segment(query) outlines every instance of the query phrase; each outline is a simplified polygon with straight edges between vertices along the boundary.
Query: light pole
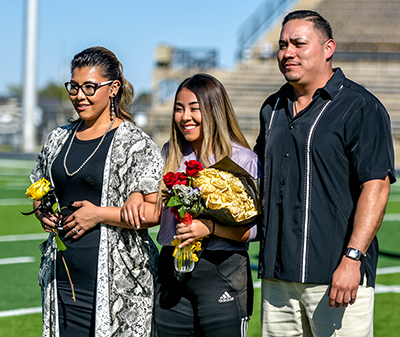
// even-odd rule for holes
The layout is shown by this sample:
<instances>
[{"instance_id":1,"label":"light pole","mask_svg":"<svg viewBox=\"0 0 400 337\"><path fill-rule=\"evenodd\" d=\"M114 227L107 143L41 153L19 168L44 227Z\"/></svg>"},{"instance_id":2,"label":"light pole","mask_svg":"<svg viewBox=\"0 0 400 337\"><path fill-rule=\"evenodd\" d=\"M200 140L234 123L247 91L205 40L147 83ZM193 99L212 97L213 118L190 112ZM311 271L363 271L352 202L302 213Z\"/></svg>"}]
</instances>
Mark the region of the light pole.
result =
<instances>
[{"instance_id":1,"label":"light pole","mask_svg":"<svg viewBox=\"0 0 400 337\"><path fill-rule=\"evenodd\" d=\"M25 60L23 98L23 143L22 148L23 152L31 153L34 152L36 143L34 117L37 106L36 77L37 43L37 22L38 0L26 0L26 23L25 46Z\"/></svg>"}]
</instances>

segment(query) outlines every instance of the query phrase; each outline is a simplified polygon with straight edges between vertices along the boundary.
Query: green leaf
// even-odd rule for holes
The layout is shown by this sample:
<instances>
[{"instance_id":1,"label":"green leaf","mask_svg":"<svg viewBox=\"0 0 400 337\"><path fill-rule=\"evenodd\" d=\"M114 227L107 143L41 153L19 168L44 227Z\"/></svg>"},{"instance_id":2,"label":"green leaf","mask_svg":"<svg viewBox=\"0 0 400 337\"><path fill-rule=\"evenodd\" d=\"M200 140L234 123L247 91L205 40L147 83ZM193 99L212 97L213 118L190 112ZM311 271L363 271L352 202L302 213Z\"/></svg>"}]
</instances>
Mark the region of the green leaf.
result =
<instances>
[{"instance_id":1,"label":"green leaf","mask_svg":"<svg viewBox=\"0 0 400 337\"><path fill-rule=\"evenodd\" d=\"M197 203L193 205L190 211L193 213L197 213L199 210L199 206L201 206Z\"/></svg>"},{"instance_id":2,"label":"green leaf","mask_svg":"<svg viewBox=\"0 0 400 337\"><path fill-rule=\"evenodd\" d=\"M56 238L55 236L58 251L65 251L67 248L60 238L58 234L57 233Z\"/></svg>"},{"instance_id":3,"label":"green leaf","mask_svg":"<svg viewBox=\"0 0 400 337\"><path fill-rule=\"evenodd\" d=\"M184 218L186 212L185 211L183 206L179 208L178 213L179 211L179 216L182 218Z\"/></svg>"},{"instance_id":4,"label":"green leaf","mask_svg":"<svg viewBox=\"0 0 400 337\"><path fill-rule=\"evenodd\" d=\"M174 196L170 198L167 205L169 207L173 207L177 206L182 205L182 203L179 198L180 197Z\"/></svg>"},{"instance_id":5,"label":"green leaf","mask_svg":"<svg viewBox=\"0 0 400 337\"><path fill-rule=\"evenodd\" d=\"M58 212L59 204L57 201L56 203L54 203L52 207L53 215L54 215Z\"/></svg>"}]
</instances>

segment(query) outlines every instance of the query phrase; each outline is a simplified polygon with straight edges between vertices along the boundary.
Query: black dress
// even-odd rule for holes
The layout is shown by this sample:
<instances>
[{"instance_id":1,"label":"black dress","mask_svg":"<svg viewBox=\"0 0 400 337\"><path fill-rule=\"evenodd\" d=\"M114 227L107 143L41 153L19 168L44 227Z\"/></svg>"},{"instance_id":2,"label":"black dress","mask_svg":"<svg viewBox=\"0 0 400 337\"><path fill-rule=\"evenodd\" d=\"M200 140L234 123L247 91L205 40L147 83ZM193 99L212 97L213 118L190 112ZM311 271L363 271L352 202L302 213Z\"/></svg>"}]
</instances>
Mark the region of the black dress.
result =
<instances>
[{"instance_id":1,"label":"black dress","mask_svg":"<svg viewBox=\"0 0 400 337\"><path fill-rule=\"evenodd\" d=\"M76 337L83 336L94 336L95 324L96 281L100 234L100 226L97 225L77 240L64 237L66 233L62 231L59 233L67 248L63 253L73 282L76 296L76 302L73 301L70 283L59 251L57 255L56 277L57 281L60 336L72 336ZM100 147L95 154L77 174L72 177L66 175L63 164L65 153L73 135L70 136L52 165L52 175L60 207L68 206L75 201L87 200L95 205L100 206L103 181L103 175L105 160L116 129L109 131ZM85 141L79 140L75 137L67 158L66 164L69 172L74 172L90 155L99 143L102 137ZM65 209L61 212L64 218L71 214L73 210Z\"/></svg>"}]
</instances>

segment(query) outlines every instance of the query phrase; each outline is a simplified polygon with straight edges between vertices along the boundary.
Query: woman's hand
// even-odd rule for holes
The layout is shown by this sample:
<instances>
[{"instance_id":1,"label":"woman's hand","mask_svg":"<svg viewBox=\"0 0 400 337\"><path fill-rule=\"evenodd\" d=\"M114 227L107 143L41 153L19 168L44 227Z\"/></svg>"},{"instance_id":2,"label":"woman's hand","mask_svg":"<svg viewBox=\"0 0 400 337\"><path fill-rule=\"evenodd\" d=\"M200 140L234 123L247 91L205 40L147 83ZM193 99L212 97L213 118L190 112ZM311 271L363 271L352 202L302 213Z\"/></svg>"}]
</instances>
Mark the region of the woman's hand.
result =
<instances>
[{"instance_id":1,"label":"woman's hand","mask_svg":"<svg viewBox=\"0 0 400 337\"><path fill-rule=\"evenodd\" d=\"M213 227L213 221L209 219L194 219L191 225L187 225L183 223L178 223L177 228L177 235L174 237L183 241L180 245L181 248L189 244L195 240L197 240L211 234Z\"/></svg>"},{"instance_id":2,"label":"woman's hand","mask_svg":"<svg viewBox=\"0 0 400 337\"><path fill-rule=\"evenodd\" d=\"M43 229L45 230L45 232L51 233L56 228L56 224L54 223L62 221L61 220L61 215L57 214L56 216L51 214L52 213L43 214L45 213L39 213L38 216L37 216L41 224Z\"/></svg>"},{"instance_id":3,"label":"woman's hand","mask_svg":"<svg viewBox=\"0 0 400 337\"><path fill-rule=\"evenodd\" d=\"M144 215L145 213L145 204L143 195L139 192L134 192L130 196L124 204L121 209L121 219L127 224L135 228L140 229L141 221L145 221Z\"/></svg>"},{"instance_id":4,"label":"woman's hand","mask_svg":"<svg viewBox=\"0 0 400 337\"><path fill-rule=\"evenodd\" d=\"M208 235L212 234L219 237L240 242L247 242L249 239L251 231L249 225L237 226L224 226L217 223L212 220L208 219L195 219L191 225L186 225L180 222L177 226L177 234L175 237L176 239L185 240L180 246L182 247L188 244L193 241Z\"/></svg>"},{"instance_id":5,"label":"woman's hand","mask_svg":"<svg viewBox=\"0 0 400 337\"><path fill-rule=\"evenodd\" d=\"M159 224L160 217L161 211L161 207L157 207L157 203L158 193L154 192L149 194L133 193L124 204L120 212L120 216L122 221L131 228L141 229L145 229Z\"/></svg>"},{"instance_id":6,"label":"woman's hand","mask_svg":"<svg viewBox=\"0 0 400 337\"><path fill-rule=\"evenodd\" d=\"M76 211L67 217L62 221L64 230L69 232L65 235L74 239L78 239L86 232L97 225L101 220L98 215L98 211L100 207L96 206L90 202L85 200L86 201L75 201L71 206L78 208Z\"/></svg>"},{"instance_id":7,"label":"woman's hand","mask_svg":"<svg viewBox=\"0 0 400 337\"><path fill-rule=\"evenodd\" d=\"M42 213L38 210L35 214L36 218L40 221L41 225L45 232L51 233L56 227L56 223L61 221L61 215L59 214L54 215L50 213ZM35 210L40 204L40 201L34 201L33 206Z\"/></svg>"}]
</instances>

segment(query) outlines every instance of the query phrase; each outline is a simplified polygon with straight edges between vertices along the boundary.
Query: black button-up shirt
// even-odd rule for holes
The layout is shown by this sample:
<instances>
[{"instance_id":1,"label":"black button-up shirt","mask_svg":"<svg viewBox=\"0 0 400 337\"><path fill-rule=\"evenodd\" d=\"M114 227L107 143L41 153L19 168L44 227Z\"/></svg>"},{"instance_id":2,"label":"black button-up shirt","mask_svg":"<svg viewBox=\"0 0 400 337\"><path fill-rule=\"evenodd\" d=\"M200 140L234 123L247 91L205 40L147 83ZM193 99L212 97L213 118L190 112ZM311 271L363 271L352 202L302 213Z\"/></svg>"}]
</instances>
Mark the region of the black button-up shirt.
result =
<instances>
[{"instance_id":1,"label":"black button-up shirt","mask_svg":"<svg viewBox=\"0 0 400 337\"><path fill-rule=\"evenodd\" d=\"M264 222L260 229L261 235L259 278L275 278L295 282L328 284L344 253L351 235L354 215L362 184L373 179L384 179L388 174L392 183L395 181L394 158L389 116L380 101L362 87L347 79L340 69L336 69L333 76L323 88L316 91L310 104L294 117L292 109L294 96L293 87L287 83L264 103L260 114L261 130L257 141L256 150L264 167ZM375 237L360 268L363 276L366 271L369 285L374 285L378 253L378 245Z\"/></svg>"}]
</instances>

